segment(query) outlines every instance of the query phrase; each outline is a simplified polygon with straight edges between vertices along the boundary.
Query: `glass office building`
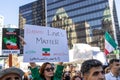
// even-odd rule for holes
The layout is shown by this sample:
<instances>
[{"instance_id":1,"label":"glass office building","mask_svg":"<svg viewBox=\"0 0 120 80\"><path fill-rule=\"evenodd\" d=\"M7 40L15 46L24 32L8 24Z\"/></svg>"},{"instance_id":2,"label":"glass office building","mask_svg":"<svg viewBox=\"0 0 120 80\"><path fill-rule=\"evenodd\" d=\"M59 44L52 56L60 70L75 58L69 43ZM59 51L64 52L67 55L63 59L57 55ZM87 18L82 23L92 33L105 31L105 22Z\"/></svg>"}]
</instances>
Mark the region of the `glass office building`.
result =
<instances>
[{"instance_id":1,"label":"glass office building","mask_svg":"<svg viewBox=\"0 0 120 80\"><path fill-rule=\"evenodd\" d=\"M19 7L19 22L20 34L23 38L24 36L24 26L25 24L38 25L45 26L45 22L46 24L45 19L45 3L44 5L45 1L46 0L37 0L39 1L35 1L24 5ZM20 43L20 50L21 48L20 53L23 54L23 47Z\"/></svg>"},{"instance_id":2,"label":"glass office building","mask_svg":"<svg viewBox=\"0 0 120 80\"><path fill-rule=\"evenodd\" d=\"M105 31L107 31L111 34L114 39L118 41L118 35L115 35L119 33L119 27L118 22L114 0L46 0L47 14L47 26L50 26L64 29L67 31L68 37L68 43L71 49L75 43L85 43L89 44L93 46L97 46L101 47L101 50L103 50L104 42L104 38L103 38Z\"/></svg>"},{"instance_id":3,"label":"glass office building","mask_svg":"<svg viewBox=\"0 0 120 80\"><path fill-rule=\"evenodd\" d=\"M21 25L28 24L39 25L51 27L61 28L66 30L67 31L67 35L69 48L72 48L74 44L79 43L84 43L89 44L93 46L97 46L101 48L102 51L104 48L104 34L107 30L111 35L119 44L120 47L120 34L118 21L116 11L115 4L114 0L37 0L33 2L22 6L19 9L19 26L22 27L24 27Z\"/></svg>"},{"instance_id":4,"label":"glass office building","mask_svg":"<svg viewBox=\"0 0 120 80\"><path fill-rule=\"evenodd\" d=\"M45 1L46 0L37 0L39 1L35 1L24 5L19 7L19 26L20 28L24 28L23 25L25 24L40 25L45 26L46 21L45 23L46 19L45 21L45 3L44 5Z\"/></svg>"}]
</instances>

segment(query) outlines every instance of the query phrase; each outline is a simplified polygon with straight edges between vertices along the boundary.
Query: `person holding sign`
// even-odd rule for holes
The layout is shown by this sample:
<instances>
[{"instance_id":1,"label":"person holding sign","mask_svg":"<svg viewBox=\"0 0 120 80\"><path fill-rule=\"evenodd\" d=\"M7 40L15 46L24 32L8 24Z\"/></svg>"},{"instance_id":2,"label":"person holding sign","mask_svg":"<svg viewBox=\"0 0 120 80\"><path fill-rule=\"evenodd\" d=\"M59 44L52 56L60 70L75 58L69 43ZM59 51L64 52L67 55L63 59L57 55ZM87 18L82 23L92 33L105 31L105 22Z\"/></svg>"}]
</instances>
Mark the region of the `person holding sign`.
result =
<instances>
[{"instance_id":1,"label":"person holding sign","mask_svg":"<svg viewBox=\"0 0 120 80\"><path fill-rule=\"evenodd\" d=\"M47 62L43 63L44 64L40 67L40 71L39 73L39 69L36 65L35 62L30 62L31 69L30 67L30 69L32 74L33 80L61 80L62 79L62 75L64 66L62 66L63 62L59 62L56 69L55 74L54 72L54 68L51 63ZM21 40L21 44L24 46L26 44L24 40L20 35L19 37Z\"/></svg>"},{"instance_id":2,"label":"person holding sign","mask_svg":"<svg viewBox=\"0 0 120 80\"><path fill-rule=\"evenodd\" d=\"M30 67L32 74L33 80L61 80L62 79L62 75L64 66L61 65L64 63L60 62L59 63L57 66L55 73L54 72L54 68L51 63L47 62L43 63L41 67L40 68L40 73L39 70L34 62L32 62L30 63L31 69Z\"/></svg>"}]
</instances>

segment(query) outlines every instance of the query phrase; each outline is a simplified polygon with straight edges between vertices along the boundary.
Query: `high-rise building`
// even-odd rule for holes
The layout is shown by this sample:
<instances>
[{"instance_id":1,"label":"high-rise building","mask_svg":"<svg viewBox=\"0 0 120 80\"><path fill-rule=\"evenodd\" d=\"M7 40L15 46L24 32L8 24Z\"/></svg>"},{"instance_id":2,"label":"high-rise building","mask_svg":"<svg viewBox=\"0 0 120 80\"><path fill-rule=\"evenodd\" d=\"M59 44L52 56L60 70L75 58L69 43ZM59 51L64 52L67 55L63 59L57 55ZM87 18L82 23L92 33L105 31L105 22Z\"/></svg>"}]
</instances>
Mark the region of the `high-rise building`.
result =
<instances>
[{"instance_id":1,"label":"high-rise building","mask_svg":"<svg viewBox=\"0 0 120 80\"><path fill-rule=\"evenodd\" d=\"M105 31L108 31L116 41L117 42L119 43L119 47L120 45L119 26L117 16L115 4L114 0L38 0L31 3L21 6L19 12L21 17L25 19L27 24L41 25L45 25L47 26L65 29L67 32L67 36L68 40L69 48L72 48L73 44L78 43L85 43L89 44L93 46L99 46L103 51L104 42L104 38L103 38ZM21 21L20 22L21 24Z\"/></svg>"},{"instance_id":2,"label":"high-rise building","mask_svg":"<svg viewBox=\"0 0 120 80\"><path fill-rule=\"evenodd\" d=\"M74 42L70 42L72 43L68 45L72 46L75 43L85 43L89 44L93 46L98 46L103 50L104 41L103 38L105 31L108 31L113 37L116 41L116 42L119 41L118 39L119 36L117 35L119 32L119 28L117 16L115 5L115 0L46 0L47 8L47 26L49 26L66 29L66 30L69 34L69 30L71 34L71 37L68 36L68 42L70 41L74 41ZM89 26L90 27L86 27L86 25L79 25L81 24L85 23L83 24L87 23ZM86 36L85 33L87 30L88 34ZM74 29L75 27L75 30L71 30ZM77 39L77 42L75 42L76 41ZM70 27L70 31L69 29ZM66 15L68 16L65 16ZM72 21L69 21L70 20ZM110 23L112 24L109 24Z\"/></svg>"},{"instance_id":3,"label":"high-rise building","mask_svg":"<svg viewBox=\"0 0 120 80\"><path fill-rule=\"evenodd\" d=\"M45 0L38 0L33 2L32 2L25 5L19 7L19 22L20 34L23 38L24 36L24 26L25 24L38 25L45 26L46 25L45 22L46 24L45 15ZM20 43L20 50L21 48L20 53L23 54L23 47Z\"/></svg>"},{"instance_id":4,"label":"high-rise building","mask_svg":"<svg viewBox=\"0 0 120 80\"><path fill-rule=\"evenodd\" d=\"M40 25L45 26L46 21L45 23L46 19L45 21L45 0L37 0L39 1L35 1L22 6L20 6L19 11L19 28L23 28L22 29L24 28L24 24L25 24Z\"/></svg>"}]
</instances>

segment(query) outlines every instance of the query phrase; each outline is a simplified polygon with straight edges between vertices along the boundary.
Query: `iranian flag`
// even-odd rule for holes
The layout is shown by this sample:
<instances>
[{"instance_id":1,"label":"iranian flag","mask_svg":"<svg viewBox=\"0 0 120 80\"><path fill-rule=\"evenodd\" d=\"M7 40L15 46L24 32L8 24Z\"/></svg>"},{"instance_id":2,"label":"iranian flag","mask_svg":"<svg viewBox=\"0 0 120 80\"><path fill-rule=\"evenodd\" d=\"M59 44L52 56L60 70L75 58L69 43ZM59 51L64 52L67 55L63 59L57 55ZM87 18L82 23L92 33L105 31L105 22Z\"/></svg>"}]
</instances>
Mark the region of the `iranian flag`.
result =
<instances>
[{"instance_id":1,"label":"iranian flag","mask_svg":"<svg viewBox=\"0 0 120 80\"><path fill-rule=\"evenodd\" d=\"M112 38L108 32L106 32L104 36L105 38L105 47L104 51L106 55L108 54L117 48L117 44L116 43Z\"/></svg>"}]
</instances>

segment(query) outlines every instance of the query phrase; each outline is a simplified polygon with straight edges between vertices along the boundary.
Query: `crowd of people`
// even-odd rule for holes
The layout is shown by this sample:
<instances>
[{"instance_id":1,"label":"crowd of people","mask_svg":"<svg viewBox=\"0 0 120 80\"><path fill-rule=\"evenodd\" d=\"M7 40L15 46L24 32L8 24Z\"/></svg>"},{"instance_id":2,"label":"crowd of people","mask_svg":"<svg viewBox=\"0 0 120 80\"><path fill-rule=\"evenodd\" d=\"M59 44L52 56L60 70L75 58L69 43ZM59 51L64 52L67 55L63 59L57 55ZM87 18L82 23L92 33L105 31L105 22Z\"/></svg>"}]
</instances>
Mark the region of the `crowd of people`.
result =
<instances>
[{"instance_id":1,"label":"crowd of people","mask_svg":"<svg viewBox=\"0 0 120 80\"><path fill-rule=\"evenodd\" d=\"M70 65L69 68L69 70L66 70L66 68L63 64L65 63L61 62L60 62L56 65L58 66L52 66L54 65L48 62L43 63L39 68L36 64L37 63L31 62L30 64L30 68L29 66L30 71L27 73L25 73L20 69L13 67L9 67L11 68L4 69L0 71L0 80L120 80L120 60L118 59L112 59L109 61L109 65L105 67L103 66L101 62L95 59L91 59L84 61L81 65L81 66L80 70L75 70L75 67Z\"/></svg>"}]
</instances>

